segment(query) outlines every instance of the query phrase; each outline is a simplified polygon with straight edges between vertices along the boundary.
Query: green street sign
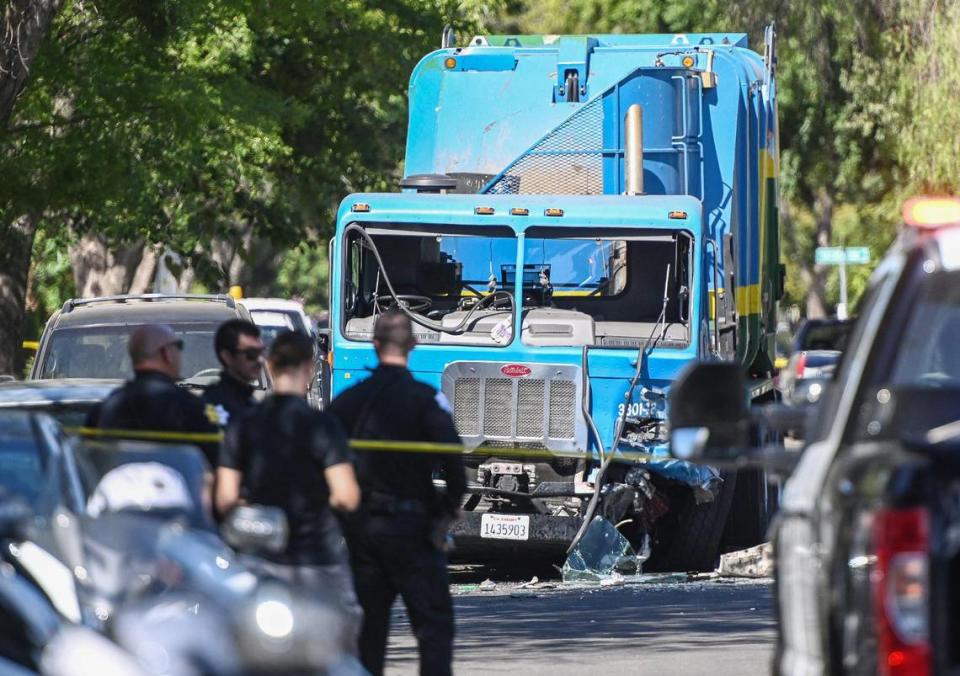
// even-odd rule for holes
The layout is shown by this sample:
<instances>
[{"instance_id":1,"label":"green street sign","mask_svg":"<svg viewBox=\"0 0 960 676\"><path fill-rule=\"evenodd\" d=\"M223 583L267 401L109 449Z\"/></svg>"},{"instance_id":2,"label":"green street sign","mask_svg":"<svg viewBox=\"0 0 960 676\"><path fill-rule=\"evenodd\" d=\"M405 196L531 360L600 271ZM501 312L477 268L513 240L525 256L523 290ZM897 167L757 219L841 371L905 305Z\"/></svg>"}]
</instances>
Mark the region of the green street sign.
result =
<instances>
[{"instance_id":1,"label":"green street sign","mask_svg":"<svg viewBox=\"0 0 960 676\"><path fill-rule=\"evenodd\" d=\"M842 263L849 265L865 264L870 262L870 250L866 247L818 247L815 251L815 263L821 265L839 265Z\"/></svg>"}]
</instances>

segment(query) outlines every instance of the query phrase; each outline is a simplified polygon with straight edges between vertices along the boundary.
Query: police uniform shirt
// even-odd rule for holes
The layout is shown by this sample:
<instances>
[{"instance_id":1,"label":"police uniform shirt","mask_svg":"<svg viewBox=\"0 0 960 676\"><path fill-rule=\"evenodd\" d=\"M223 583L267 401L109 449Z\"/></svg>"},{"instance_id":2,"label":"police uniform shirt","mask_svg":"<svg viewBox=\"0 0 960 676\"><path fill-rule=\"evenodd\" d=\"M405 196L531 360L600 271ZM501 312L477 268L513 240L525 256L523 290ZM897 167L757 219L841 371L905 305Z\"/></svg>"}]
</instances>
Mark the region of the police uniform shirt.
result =
<instances>
[{"instance_id":1,"label":"police uniform shirt","mask_svg":"<svg viewBox=\"0 0 960 676\"><path fill-rule=\"evenodd\" d=\"M112 430L123 430L215 434L219 432L216 415L212 408L205 405L200 398L177 386L174 380L167 375L154 371L138 371L132 379L113 392L96 408L90 411L86 426ZM192 443L202 450L211 468L216 466L219 444L215 442L196 443L188 438L183 443Z\"/></svg>"},{"instance_id":2,"label":"police uniform shirt","mask_svg":"<svg viewBox=\"0 0 960 676\"><path fill-rule=\"evenodd\" d=\"M204 402L211 405L217 413L219 426L226 427L233 420L239 418L242 413L256 404L253 394L255 389L253 385L241 381L225 371L221 371L220 378L218 382L207 387L202 397Z\"/></svg>"},{"instance_id":3,"label":"police uniform shirt","mask_svg":"<svg viewBox=\"0 0 960 676\"><path fill-rule=\"evenodd\" d=\"M246 412L227 429L220 456L220 466L238 470L242 475L240 495L247 503L281 507L287 515L290 531L286 553L268 557L279 563L309 565L327 565L345 562L346 553L337 519L329 505L329 490L324 473L328 467L353 461L345 434L336 419L309 406L303 397L291 395L273 394Z\"/></svg>"},{"instance_id":4,"label":"police uniform shirt","mask_svg":"<svg viewBox=\"0 0 960 676\"><path fill-rule=\"evenodd\" d=\"M409 370L401 366L379 365L370 377L339 395L331 404L328 410L339 419L352 438L446 443L461 444L453 422L449 404L444 396L425 383L415 380ZM366 497L375 493L420 501L430 509L451 514L458 508L466 487L463 460L460 454L436 454L401 452L370 451L358 454L357 468L359 481ZM446 494L440 499L433 484L434 469L439 469L447 484Z\"/></svg>"}]
</instances>

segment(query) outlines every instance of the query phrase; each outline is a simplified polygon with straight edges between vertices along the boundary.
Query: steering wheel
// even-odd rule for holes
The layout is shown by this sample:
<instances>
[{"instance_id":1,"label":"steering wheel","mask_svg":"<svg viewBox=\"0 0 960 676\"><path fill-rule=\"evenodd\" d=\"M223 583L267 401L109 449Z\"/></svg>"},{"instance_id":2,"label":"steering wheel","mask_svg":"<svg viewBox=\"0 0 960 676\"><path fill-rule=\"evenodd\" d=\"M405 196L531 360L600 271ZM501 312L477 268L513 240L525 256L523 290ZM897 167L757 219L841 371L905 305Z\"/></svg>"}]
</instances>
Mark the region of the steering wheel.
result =
<instances>
[{"instance_id":1,"label":"steering wheel","mask_svg":"<svg viewBox=\"0 0 960 676\"><path fill-rule=\"evenodd\" d=\"M430 297L411 294L398 294L396 299L390 295L381 295L377 297L378 304L384 305L389 309L394 308L401 304L412 312L422 313L428 310L432 307L432 300Z\"/></svg>"}]
</instances>

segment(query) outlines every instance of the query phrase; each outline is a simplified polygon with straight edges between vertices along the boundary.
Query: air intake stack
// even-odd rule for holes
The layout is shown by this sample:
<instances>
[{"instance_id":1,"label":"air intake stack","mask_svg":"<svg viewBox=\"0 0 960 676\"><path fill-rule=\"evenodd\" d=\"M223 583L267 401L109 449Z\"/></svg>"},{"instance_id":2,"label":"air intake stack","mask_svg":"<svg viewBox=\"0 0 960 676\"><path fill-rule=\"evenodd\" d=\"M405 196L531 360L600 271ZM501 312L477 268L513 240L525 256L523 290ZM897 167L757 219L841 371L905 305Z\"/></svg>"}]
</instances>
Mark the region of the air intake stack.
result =
<instances>
[{"instance_id":1,"label":"air intake stack","mask_svg":"<svg viewBox=\"0 0 960 676\"><path fill-rule=\"evenodd\" d=\"M641 104L631 104L628 109L624 121L624 166L626 188L625 195L640 195L644 194L643 173L643 114Z\"/></svg>"}]
</instances>

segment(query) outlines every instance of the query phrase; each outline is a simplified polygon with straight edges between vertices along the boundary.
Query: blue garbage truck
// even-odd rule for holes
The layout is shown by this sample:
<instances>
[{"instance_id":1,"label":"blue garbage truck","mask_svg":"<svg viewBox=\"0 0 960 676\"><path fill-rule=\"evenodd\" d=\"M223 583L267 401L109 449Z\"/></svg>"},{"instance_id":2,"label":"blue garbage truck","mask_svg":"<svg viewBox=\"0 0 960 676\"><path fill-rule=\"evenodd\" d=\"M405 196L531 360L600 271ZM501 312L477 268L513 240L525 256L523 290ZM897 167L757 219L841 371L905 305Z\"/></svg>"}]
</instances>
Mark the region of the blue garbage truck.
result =
<instances>
[{"instance_id":1,"label":"blue garbage truck","mask_svg":"<svg viewBox=\"0 0 960 676\"><path fill-rule=\"evenodd\" d=\"M666 414L670 385L685 364L702 359L737 360L750 378L750 399L771 397L776 304L783 292L783 267L779 260L777 107L775 32L766 29L762 54L749 49L746 34L478 36L461 48L449 43L420 60L410 78L408 134L403 178L396 193L352 194L342 201L330 247L331 395L362 380L377 363L371 340L377 315L397 307L413 320L418 344L411 356L411 372L445 394L467 451L469 493L454 533L460 547L481 554L567 548L582 535L587 521L599 515L612 521L637 549L652 545L651 567L691 570L711 568L720 549L760 542L777 497L769 481L757 471L722 473L670 458Z\"/></svg>"}]
</instances>

